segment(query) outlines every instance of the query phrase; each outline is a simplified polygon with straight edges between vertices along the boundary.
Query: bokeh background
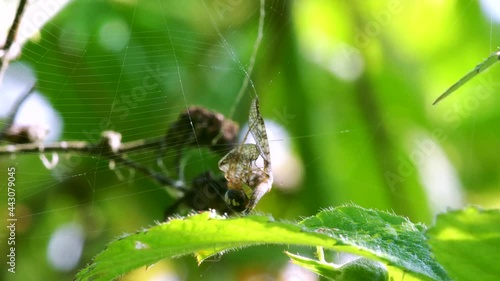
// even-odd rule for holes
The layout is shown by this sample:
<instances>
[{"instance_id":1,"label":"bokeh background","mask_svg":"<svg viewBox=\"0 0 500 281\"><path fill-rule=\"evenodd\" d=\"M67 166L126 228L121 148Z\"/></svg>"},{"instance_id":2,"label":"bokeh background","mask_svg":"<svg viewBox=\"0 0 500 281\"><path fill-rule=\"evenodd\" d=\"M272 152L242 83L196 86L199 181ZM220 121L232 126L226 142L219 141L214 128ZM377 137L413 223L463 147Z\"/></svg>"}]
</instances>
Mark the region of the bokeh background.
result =
<instances>
[{"instance_id":1,"label":"bokeh background","mask_svg":"<svg viewBox=\"0 0 500 281\"><path fill-rule=\"evenodd\" d=\"M249 84L241 100L237 98L250 64L259 29L260 1L213 0L197 1L142 1L126 0L104 1L75 0L66 4L61 1L33 1L40 7L25 15L26 32L33 31L19 58L11 64L0 88L0 113L3 119L16 97L37 81L36 91L21 108L16 120L20 124L38 124L51 130L47 141L78 140L97 142L102 131L111 129L121 133L124 142L162 136L178 115L190 105L200 105L224 114L242 125L247 121L249 104L255 92L260 96L262 114L268 123L276 179L274 189L261 200L255 211L272 215L276 219L295 220L312 215L323 209L348 203L395 212L417 222L431 224L436 213L470 204L491 208L500 207L500 180L499 165L500 122L499 66L494 66L434 107L432 103L441 93L498 48L500 40L500 4L495 0L393 1L266 0L262 37ZM36 153L0 156L2 217L7 218L6 167L16 166L17 200L17 273L0 272L3 280L68 280L112 239L162 220L165 209L176 200L171 193L141 174L120 166L112 172L107 160L95 155L60 154L58 164L49 171ZM319 280L314 276L300 271L289 264L282 252L287 246L265 246L227 253L198 267L193 256L162 262L148 269L140 269L122 280ZM183 157L186 181L204 170L218 172L216 164L220 157L205 150L194 149ZM2 41L14 15L17 1L0 1ZM134 160L158 170L152 153L130 154ZM0 232L2 253L7 251L5 226ZM164 161L169 162L174 155L171 151ZM2 254L0 260L4 265L7 257ZM49 162L55 155L46 154Z\"/></svg>"}]
</instances>

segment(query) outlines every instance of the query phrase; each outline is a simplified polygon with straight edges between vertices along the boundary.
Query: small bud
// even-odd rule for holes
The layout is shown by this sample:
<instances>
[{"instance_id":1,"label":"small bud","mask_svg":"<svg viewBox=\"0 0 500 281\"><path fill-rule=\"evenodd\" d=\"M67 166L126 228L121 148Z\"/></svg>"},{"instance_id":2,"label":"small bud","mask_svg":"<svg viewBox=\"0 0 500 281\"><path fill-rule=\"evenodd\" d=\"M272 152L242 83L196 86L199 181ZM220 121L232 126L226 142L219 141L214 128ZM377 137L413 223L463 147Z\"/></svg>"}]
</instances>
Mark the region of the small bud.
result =
<instances>
[{"instance_id":1,"label":"small bud","mask_svg":"<svg viewBox=\"0 0 500 281\"><path fill-rule=\"evenodd\" d=\"M379 262L375 261L365 258L359 258L352 261L348 262L344 264L338 269L341 273L337 280L342 281L372 280L373 281L385 281L389 280L387 270L384 265Z\"/></svg>"}]
</instances>

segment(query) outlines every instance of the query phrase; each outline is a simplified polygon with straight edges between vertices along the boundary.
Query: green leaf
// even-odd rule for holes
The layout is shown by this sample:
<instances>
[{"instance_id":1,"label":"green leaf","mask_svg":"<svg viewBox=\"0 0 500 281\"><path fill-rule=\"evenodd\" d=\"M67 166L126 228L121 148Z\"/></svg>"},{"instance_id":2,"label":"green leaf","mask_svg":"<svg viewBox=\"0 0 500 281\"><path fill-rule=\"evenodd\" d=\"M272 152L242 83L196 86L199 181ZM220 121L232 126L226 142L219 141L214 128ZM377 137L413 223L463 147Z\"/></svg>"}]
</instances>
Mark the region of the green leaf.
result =
<instances>
[{"instance_id":1,"label":"green leaf","mask_svg":"<svg viewBox=\"0 0 500 281\"><path fill-rule=\"evenodd\" d=\"M185 218L174 219L134 234L123 237L109 244L107 248L95 257L93 263L77 274L77 280L110 280L141 266L150 265L164 258L171 258L192 253L196 254L199 262L210 256L223 251L252 245L271 244L301 245L314 247L319 246L329 249L357 254L402 268L410 275L436 280L449 280L445 272L434 260L426 244L422 226L413 224L406 219L384 212L368 210L354 206L347 206L323 211L299 223L277 222L268 216L254 215L244 217L226 218L207 212Z\"/></svg>"},{"instance_id":2,"label":"green leaf","mask_svg":"<svg viewBox=\"0 0 500 281\"><path fill-rule=\"evenodd\" d=\"M500 210L484 210L474 207L470 207L465 209L441 214L437 217L436 225L428 230L429 243L434 253L436 258L448 272L451 277L457 280L476 280L489 281L500 280L500 269L499 265L500 257Z\"/></svg>"},{"instance_id":3,"label":"green leaf","mask_svg":"<svg viewBox=\"0 0 500 281\"><path fill-rule=\"evenodd\" d=\"M198 262L216 253L226 250L252 245L256 245L268 243L295 244L312 246L325 244L331 247L337 242L328 237L320 234L306 232L296 224L275 222L268 216L249 216L238 218L225 218L210 212L206 212L184 218L173 219L169 221L131 235L120 238L109 244L107 248L96 256L91 264L77 274L77 280L110 280L126 273L141 266L150 265L164 258L171 258L192 253L198 254Z\"/></svg>"},{"instance_id":4,"label":"green leaf","mask_svg":"<svg viewBox=\"0 0 500 281\"><path fill-rule=\"evenodd\" d=\"M406 218L385 212L365 209L358 207L341 207L324 211L301 222L306 227L326 234L343 244L353 246L348 250L343 246L341 251L349 252L368 257L375 254L377 259L399 268L436 280L450 280L443 268L433 259L433 255L427 245L424 233L425 227L420 224L414 224Z\"/></svg>"}]
</instances>

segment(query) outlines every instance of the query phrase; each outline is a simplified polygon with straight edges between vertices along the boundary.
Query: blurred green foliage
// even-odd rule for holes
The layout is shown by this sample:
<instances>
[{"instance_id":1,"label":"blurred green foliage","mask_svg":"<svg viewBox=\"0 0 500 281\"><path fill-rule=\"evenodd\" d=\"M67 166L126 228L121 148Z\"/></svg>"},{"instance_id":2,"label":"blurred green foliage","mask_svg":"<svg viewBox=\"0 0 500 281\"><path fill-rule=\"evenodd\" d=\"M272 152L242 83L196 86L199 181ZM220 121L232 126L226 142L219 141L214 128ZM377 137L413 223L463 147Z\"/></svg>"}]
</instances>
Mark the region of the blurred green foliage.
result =
<instances>
[{"instance_id":1,"label":"blurred green foliage","mask_svg":"<svg viewBox=\"0 0 500 281\"><path fill-rule=\"evenodd\" d=\"M495 148L499 144L500 131L496 125L500 117L497 79L500 69L494 67L436 106L430 106L436 97L495 50L500 38L500 26L481 10L477 1L311 1L292 1L267 1L263 40L256 59L252 80L261 101L262 115L281 124L288 130L293 147L304 167L304 178L295 191L272 190L257 206L257 210L281 219L296 219L314 214L323 208L351 202L367 208L391 210L416 222L431 223L434 210L425 185L436 191L432 196L435 202L447 202L448 193L439 192L438 187L463 188L463 202L492 207L500 206L500 158ZM236 106L235 120L243 124L246 120L253 89L249 88L240 102L236 102L236 96L242 84L257 35L260 1L77 1L72 2L40 31L40 37L26 45L19 60L35 70L40 91L61 115L64 123L62 139L96 142L104 129L121 132L124 141L162 136L178 114L191 105L199 105L227 114ZM59 273L47 261L47 246L53 232L63 224L75 222L81 225L85 234L84 251L79 263L81 268L113 238L163 219L163 210L174 201L164 189L140 174L131 175L128 169L119 169L126 180L119 180L106 161L96 155L61 155L58 167L49 172L34 154L2 157L0 165L3 172L11 165L17 165L18 269L14 280L69 280L79 268ZM225 254L220 260L197 267L192 257L164 263L160 268L172 268L187 280L243 280L257 274L277 276L287 262L280 247L266 247ZM209 169L216 171L217 156L203 151L186 159L186 172ZM152 154L143 153L129 156L146 165L154 165ZM9 273L1 272L7 280L13 280Z\"/></svg>"}]
</instances>

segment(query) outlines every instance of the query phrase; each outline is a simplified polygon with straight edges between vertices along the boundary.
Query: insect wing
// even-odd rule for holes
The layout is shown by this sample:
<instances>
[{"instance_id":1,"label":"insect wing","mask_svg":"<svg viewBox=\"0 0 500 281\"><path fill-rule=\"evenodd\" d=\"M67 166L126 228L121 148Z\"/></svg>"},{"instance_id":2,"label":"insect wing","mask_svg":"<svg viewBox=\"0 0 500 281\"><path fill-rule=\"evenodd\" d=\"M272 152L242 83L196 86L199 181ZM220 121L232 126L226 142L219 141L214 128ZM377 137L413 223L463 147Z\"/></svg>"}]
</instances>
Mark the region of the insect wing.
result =
<instances>
[{"instance_id":1,"label":"insect wing","mask_svg":"<svg viewBox=\"0 0 500 281\"><path fill-rule=\"evenodd\" d=\"M256 97L252 102L249 115L249 125L250 131L256 142L256 143L260 150L262 156L264 160L270 163L270 152L268 139L264 121L260 114L260 110L258 100Z\"/></svg>"},{"instance_id":2,"label":"insect wing","mask_svg":"<svg viewBox=\"0 0 500 281\"><path fill-rule=\"evenodd\" d=\"M226 179L230 182L242 182L248 173L252 168L253 164L257 159L260 155L258 147L254 144L244 144L234 149L224 156L219 162L219 169L225 173Z\"/></svg>"},{"instance_id":3,"label":"insect wing","mask_svg":"<svg viewBox=\"0 0 500 281\"><path fill-rule=\"evenodd\" d=\"M249 115L249 123L250 131L255 140L260 152L260 156L263 158L264 164L263 170L258 169L253 174L259 179L256 183L251 185L253 192L246 210L245 213L250 212L256 205L261 198L272 188L273 178L271 170L271 161L269 143L264 121L260 114L260 110L258 100L256 97L252 102Z\"/></svg>"}]
</instances>

